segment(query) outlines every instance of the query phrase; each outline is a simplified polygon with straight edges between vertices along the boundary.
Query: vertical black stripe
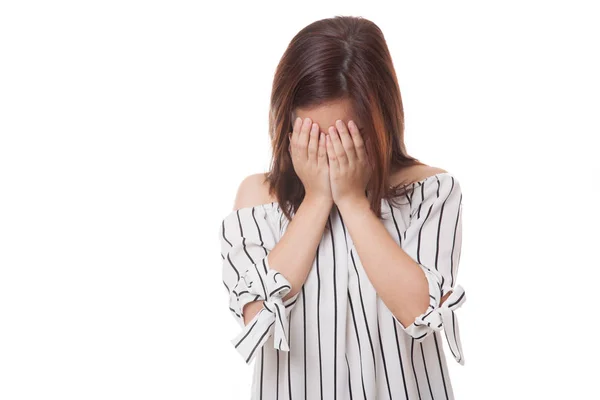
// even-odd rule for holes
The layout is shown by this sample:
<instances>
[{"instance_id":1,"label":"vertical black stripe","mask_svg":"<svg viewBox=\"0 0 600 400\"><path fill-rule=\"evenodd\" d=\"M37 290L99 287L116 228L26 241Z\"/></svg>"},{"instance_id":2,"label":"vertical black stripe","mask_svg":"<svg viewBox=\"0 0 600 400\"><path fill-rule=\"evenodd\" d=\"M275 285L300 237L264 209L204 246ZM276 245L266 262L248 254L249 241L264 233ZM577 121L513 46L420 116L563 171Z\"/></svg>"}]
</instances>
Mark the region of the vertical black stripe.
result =
<instances>
[{"instance_id":1,"label":"vertical black stripe","mask_svg":"<svg viewBox=\"0 0 600 400\"><path fill-rule=\"evenodd\" d=\"M263 399L264 377L264 347L261 347L260 360L260 399L262 400Z\"/></svg>"},{"instance_id":2,"label":"vertical black stripe","mask_svg":"<svg viewBox=\"0 0 600 400\"><path fill-rule=\"evenodd\" d=\"M401 352L400 347L400 342L401 340L398 336L396 321L392 316L392 324L394 328L394 333L399 360L403 383L405 396L406 399L409 399L408 389L404 370L403 365ZM402 247L402 236L394 213L394 209L389 202L390 208L390 214L397 234L400 247ZM416 371L414 371L414 360L412 364L413 368L413 372L415 373L415 381L416 379ZM405 229L404 234L406 234L407 229ZM418 390L418 382L416 385ZM411 357L412 360L412 354ZM420 393L419 396L420 399Z\"/></svg>"},{"instance_id":3,"label":"vertical black stripe","mask_svg":"<svg viewBox=\"0 0 600 400\"><path fill-rule=\"evenodd\" d=\"M439 270L438 265L439 254L440 242L441 226L443 218L443 212L445 203L447 199L447 197L442 204L438 221L437 231L436 244L435 257L434 262L434 266L436 270ZM436 199L439 198L440 182L438 178L436 176L438 186L437 188L436 195Z\"/></svg>"},{"instance_id":4,"label":"vertical black stripe","mask_svg":"<svg viewBox=\"0 0 600 400\"><path fill-rule=\"evenodd\" d=\"M385 377L388 393L389 399L392 399L391 389L388 374L383 343L383 342L380 331L379 323L378 321L377 330L378 334L378 338L380 346L381 355L383 364Z\"/></svg>"},{"instance_id":5,"label":"vertical black stripe","mask_svg":"<svg viewBox=\"0 0 600 400\"><path fill-rule=\"evenodd\" d=\"M399 363L402 376L403 385L404 387L405 399L409 399L409 397L406 379L403 365L403 361L401 352L400 347L400 339L398 336L397 325L395 320L393 316L389 319L391 319L394 330L394 333L397 350Z\"/></svg>"},{"instance_id":6,"label":"vertical black stripe","mask_svg":"<svg viewBox=\"0 0 600 400\"><path fill-rule=\"evenodd\" d=\"M339 208L336 207L338 217L340 221L342 229L340 230L342 231L344 235L344 239L346 244L346 252L350 251L349 250L348 236L347 233L340 210L339 212Z\"/></svg>"},{"instance_id":7,"label":"vertical black stripe","mask_svg":"<svg viewBox=\"0 0 600 400\"><path fill-rule=\"evenodd\" d=\"M356 322L350 291L348 291L348 302L350 307L352 318L353 324L358 346L359 357L360 363L361 378L363 394L365 400L367 399L367 396L364 383L363 368L362 370L363 365L362 358L362 351L360 341L360 337Z\"/></svg>"},{"instance_id":8,"label":"vertical black stripe","mask_svg":"<svg viewBox=\"0 0 600 400\"><path fill-rule=\"evenodd\" d=\"M421 247L421 239L423 227L424 227L428 218L431 213L432 207L434 205L431 205L428 210L428 212L423 223L419 228L419 230L417 240L417 249L416 253L417 257L417 261L420 265L421 263L420 251Z\"/></svg>"},{"instance_id":9,"label":"vertical black stripe","mask_svg":"<svg viewBox=\"0 0 600 400\"><path fill-rule=\"evenodd\" d=\"M333 370L334 396L334 400L337 399L337 350L338 328L338 319L337 296L336 259L335 254L335 240L333 230L333 225L331 222L331 215L328 219L329 227L330 227L331 241L332 258L333 266L333 280L334 302L333 306L334 308L334 318L333 322L334 326L334 349L333 366Z\"/></svg>"},{"instance_id":10,"label":"vertical black stripe","mask_svg":"<svg viewBox=\"0 0 600 400\"><path fill-rule=\"evenodd\" d=\"M421 199L423 200L425 199L424 190L425 184L423 183L419 183L419 185L421 189ZM421 201L418 207L417 212L417 219L420 218L420 214L423 203L423 201Z\"/></svg>"},{"instance_id":11,"label":"vertical black stripe","mask_svg":"<svg viewBox=\"0 0 600 400\"><path fill-rule=\"evenodd\" d=\"M419 400L421 400L421 397L419 385L417 375L417 373L414 362L414 349L415 339L411 337L411 362L415 380L415 386L417 387L418 397L419 395Z\"/></svg>"},{"instance_id":12,"label":"vertical black stripe","mask_svg":"<svg viewBox=\"0 0 600 400\"><path fill-rule=\"evenodd\" d=\"M222 225L222 237L225 242L230 246L230 250L233 246L233 245L227 238L225 226L225 220L223 220ZM233 263L230 257L228 251L227 257L226 257L230 265L236 274L237 280L241 279L240 278L240 274L239 272ZM239 219L239 210L237 213L238 217L238 221Z\"/></svg>"},{"instance_id":13,"label":"vertical black stripe","mask_svg":"<svg viewBox=\"0 0 600 400\"><path fill-rule=\"evenodd\" d=\"M288 342L290 349L290 350L287 355L288 367L287 365L288 375L288 400L292 400L292 391L291 368L291 358L293 354L291 349L292 337L291 322L293 309L291 309L289 313L288 320Z\"/></svg>"},{"instance_id":14,"label":"vertical black stripe","mask_svg":"<svg viewBox=\"0 0 600 400\"><path fill-rule=\"evenodd\" d=\"M345 355L347 365L348 369L347 371L348 375L348 385L350 400L354 399L353 398L352 393L351 376L351 372L349 364L347 357L347 355Z\"/></svg>"},{"instance_id":15,"label":"vertical black stripe","mask_svg":"<svg viewBox=\"0 0 600 400\"><path fill-rule=\"evenodd\" d=\"M446 380L445 382L443 367L440 354L437 337L437 332L434 332L433 336L436 349L441 376L446 398L446 400L449 400L448 390L446 384Z\"/></svg>"},{"instance_id":16,"label":"vertical black stripe","mask_svg":"<svg viewBox=\"0 0 600 400\"><path fill-rule=\"evenodd\" d=\"M225 232L225 219L223 219L222 224L221 233L222 231L222 238L228 243L230 247L233 247L233 245L227 238Z\"/></svg>"},{"instance_id":17,"label":"vertical black stripe","mask_svg":"<svg viewBox=\"0 0 600 400\"><path fill-rule=\"evenodd\" d=\"M362 295L363 291L361 287L361 280L358 269L355 262L353 252L351 248L350 255L351 259L354 267L357 279L359 296L361 304L361 307L367 333L372 354L374 373L376 377L377 372L375 352L368 321L367 314L364 304L363 296Z\"/></svg>"},{"instance_id":18,"label":"vertical black stripe","mask_svg":"<svg viewBox=\"0 0 600 400\"><path fill-rule=\"evenodd\" d=\"M423 346L422 342L419 342L423 363L425 373L427 381L427 383L431 396L431 398L434 398L428 373L427 366L426 358L424 354Z\"/></svg>"},{"instance_id":19,"label":"vertical black stripe","mask_svg":"<svg viewBox=\"0 0 600 400\"><path fill-rule=\"evenodd\" d=\"M390 215L392 219L399 241L399 244L402 248L402 236L399 229L394 212L394 209L388 201L388 204L390 208Z\"/></svg>"},{"instance_id":20,"label":"vertical black stripe","mask_svg":"<svg viewBox=\"0 0 600 400\"><path fill-rule=\"evenodd\" d=\"M452 191L454 186L454 181L452 181L452 185L450 191L448 195L444 200L441 207L440 212L438 223L437 235L436 242L436 246L435 261L434 265L436 269L437 271L438 269L438 263L440 243L440 238L442 229L441 229L443 218L444 209L446 202L451 195L452 195ZM439 188L440 184L438 178L438 199L439 197Z\"/></svg>"},{"instance_id":21,"label":"vertical black stripe","mask_svg":"<svg viewBox=\"0 0 600 400\"><path fill-rule=\"evenodd\" d=\"M320 394L321 400L323 400L324 396L323 389L323 373L321 345L320 316L320 294L321 290L320 269L320 251L321 245L319 244L317 248L316 257L317 286L317 327L318 337L317 339L318 343L319 365L319 371L320 383L319 381L320 389Z\"/></svg>"},{"instance_id":22,"label":"vertical black stripe","mask_svg":"<svg viewBox=\"0 0 600 400\"><path fill-rule=\"evenodd\" d=\"M280 365L279 367L280 361L280 351L279 349L275 349L276 353L276 399L278 400L279 398L279 391Z\"/></svg>"},{"instance_id":23,"label":"vertical black stripe","mask_svg":"<svg viewBox=\"0 0 600 400\"><path fill-rule=\"evenodd\" d=\"M304 341L303 345L304 357L304 394L305 400L307 400L307 333L306 328L307 324L306 317L306 302L305 287L303 284L302 289L303 311L303 325Z\"/></svg>"},{"instance_id":24,"label":"vertical black stripe","mask_svg":"<svg viewBox=\"0 0 600 400\"><path fill-rule=\"evenodd\" d=\"M411 199L408 193L409 193L409 189L407 186L405 189L404 197L405 196L408 202L409 206L411 205Z\"/></svg>"},{"instance_id":25,"label":"vertical black stripe","mask_svg":"<svg viewBox=\"0 0 600 400\"><path fill-rule=\"evenodd\" d=\"M456 214L455 226L454 228L453 241L451 255L451 264L450 269L451 281L450 286L454 288L454 254L456 242L458 225L459 225L460 215L461 210L462 194L461 194L458 207Z\"/></svg>"}]
</instances>

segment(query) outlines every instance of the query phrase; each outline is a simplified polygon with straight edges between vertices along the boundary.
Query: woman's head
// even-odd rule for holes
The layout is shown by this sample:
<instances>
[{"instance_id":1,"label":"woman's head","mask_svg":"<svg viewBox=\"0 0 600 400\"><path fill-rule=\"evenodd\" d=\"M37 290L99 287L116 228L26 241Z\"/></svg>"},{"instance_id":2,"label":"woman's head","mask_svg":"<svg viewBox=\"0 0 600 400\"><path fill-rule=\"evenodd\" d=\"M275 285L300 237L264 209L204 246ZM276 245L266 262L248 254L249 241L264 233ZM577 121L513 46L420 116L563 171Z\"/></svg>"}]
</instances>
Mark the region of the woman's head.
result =
<instances>
[{"instance_id":1,"label":"woman's head","mask_svg":"<svg viewBox=\"0 0 600 400\"><path fill-rule=\"evenodd\" d=\"M406 153L404 142L404 117L400 90L390 54L382 32L374 23L361 17L336 16L314 22L300 30L291 41L280 61L274 77L271 99L269 125L273 152L272 167L267 176L280 204L287 204L295 210L302 201L304 194L302 184L295 174L288 150L288 133L292 131L295 117L309 117L319 125L321 131L327 133L329 126L334 125L336 119L340 119L346 123L350 120L356 121L364 140L367 153L374 170L367 189L373 210L380 216L381 198L396 197L403 184L390 191L390 173L421 162ZM287 207L282 207L288 218Z\"/></svg>"}]
</instances>

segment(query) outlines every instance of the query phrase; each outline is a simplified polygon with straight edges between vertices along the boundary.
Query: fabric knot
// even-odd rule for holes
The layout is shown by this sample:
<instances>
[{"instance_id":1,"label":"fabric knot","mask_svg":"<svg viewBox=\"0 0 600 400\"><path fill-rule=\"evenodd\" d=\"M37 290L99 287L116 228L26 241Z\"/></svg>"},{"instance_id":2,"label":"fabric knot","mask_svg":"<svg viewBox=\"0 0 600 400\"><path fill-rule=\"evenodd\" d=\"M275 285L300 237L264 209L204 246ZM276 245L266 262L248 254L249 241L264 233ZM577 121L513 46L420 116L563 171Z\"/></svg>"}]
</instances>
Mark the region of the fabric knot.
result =
<instances>
[{"instance_id":1,"label":"fabric knot","mask_svg":"<svg viewBox=\"0 0 600 400\"><path fill-rule=\"evenodd\" d=\"M457 362L464 366L464 360L460 338L458 322L453 312L462 305L466 300L465 290L462 286L456 285L452 290L452 292L442 305L419 317L414 325L426 325L436 331L444 330L448 344L453 355Z\"/></svg>"},{"instance_id":2,"label":"fabric knot","mask_svg":"<svg viewBox=\"0 0 600 400\"><path fill-rule=\"evenodd\" d=\"M263 345L272 332L273 336L274 348L285 351L289 351L288 334L288 323L283 298L291 291L291 284L281 273L273 269L269 269L266 276L261 276L255 268L251 267L245 273L236 288L236 292L242 306L253 300L263 300L263 307L256 315L231 342L232 342L248 364L253 360L256 354L256 349ZM269 329L274 325L274 333Z\"/></svg>"}]
</instances>

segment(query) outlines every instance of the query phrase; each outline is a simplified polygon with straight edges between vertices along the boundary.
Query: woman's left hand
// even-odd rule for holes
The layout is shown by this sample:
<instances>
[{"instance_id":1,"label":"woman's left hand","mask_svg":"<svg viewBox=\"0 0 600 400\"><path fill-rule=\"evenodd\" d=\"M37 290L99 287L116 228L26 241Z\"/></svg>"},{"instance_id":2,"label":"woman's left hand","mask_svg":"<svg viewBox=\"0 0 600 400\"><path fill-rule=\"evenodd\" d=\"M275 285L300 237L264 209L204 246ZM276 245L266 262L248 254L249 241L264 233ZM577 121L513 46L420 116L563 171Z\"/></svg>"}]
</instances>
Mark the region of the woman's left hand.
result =
<instances>
[{"instance_id":1,"label":"woman's left hand","mask_svg":"<svg viewBox=\"0 0 600 400\"><path fill-rule=\"evenodd\" d=\"M333 200L338 206L342 203L351 202L362 198L366 198L365 190L372 174L372 170L367 157L364 142L354 121L349 121L347 127L342 120L337 120L335 126L329 126L329 134L327 135L326 148L329 162L330 182Z\"/></svg>"}]
</instances>

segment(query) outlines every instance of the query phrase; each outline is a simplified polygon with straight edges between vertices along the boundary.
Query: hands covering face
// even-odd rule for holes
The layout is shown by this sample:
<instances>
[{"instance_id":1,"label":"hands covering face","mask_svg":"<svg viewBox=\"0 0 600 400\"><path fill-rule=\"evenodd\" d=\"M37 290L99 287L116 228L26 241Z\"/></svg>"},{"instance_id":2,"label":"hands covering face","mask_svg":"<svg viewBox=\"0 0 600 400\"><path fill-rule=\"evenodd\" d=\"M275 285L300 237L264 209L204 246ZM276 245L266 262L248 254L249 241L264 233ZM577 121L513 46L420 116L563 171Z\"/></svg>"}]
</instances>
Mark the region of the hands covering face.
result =
<instances>
[{"instance_id":1,"label":"hands covering face","mask_svg":"<svg viewBox=\"0 0 600 400\"><path fill-rule=\"evenodd\" d=\"M304 185L307 194L315 194L329 198L338 205L345 202L365 197L365 190L372 173L372 170L367 157L363 139L354 121L349 121L347 126L342 120L337 120L334 126L330 126L327 135L320 132L319 126L308 118L304 119L296 118L293 131L290 135L290 152L295 170Z\"/></svg>"}]
</instances>

